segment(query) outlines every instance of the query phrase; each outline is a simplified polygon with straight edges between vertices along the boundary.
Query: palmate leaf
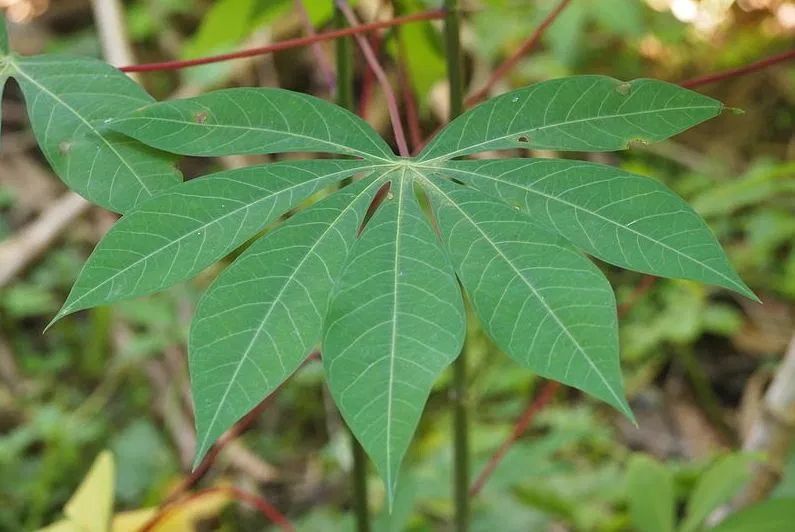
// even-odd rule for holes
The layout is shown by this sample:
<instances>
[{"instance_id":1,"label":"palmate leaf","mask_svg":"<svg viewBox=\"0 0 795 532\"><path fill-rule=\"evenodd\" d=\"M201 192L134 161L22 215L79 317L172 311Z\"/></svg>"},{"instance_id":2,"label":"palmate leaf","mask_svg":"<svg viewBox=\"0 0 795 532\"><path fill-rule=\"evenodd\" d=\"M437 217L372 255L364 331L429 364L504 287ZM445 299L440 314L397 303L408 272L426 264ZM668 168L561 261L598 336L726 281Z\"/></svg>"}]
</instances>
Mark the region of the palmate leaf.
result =
<instances>
[{"instance_id":1,"label":"palmate leaf","mask_svg":"<svg viewBox=\"0 0 795 532\"><path fill-rule=\"evenodd\" d=\"M126 212L139 203L181 182L181 176L174 166L171 156L108 129L106 122L155 101L141 87L119 71L98 60L55 55L44 55L31 57L6 56L4 72L17 80L24 94L33 132L42 151L52 167L66 185L91 201L116 212Z\"/></svg>"},{"instance_id":2,"label":"palmate leaf","mask_svg":"<svg viewBox=\"0 0 795 532\"><path fill-rule=\"evenodd\" d=\"M184 183L144 203L123 217L100 242L84 266L67 300L55 319L79 310L155 292L193 276L234 249L293 205L325 186L373 166L360 161L310 160L251 167L220 172Z\"/></svg>"},{"instance_id":3,"label":"palmate leaf","mask_svg":"<svg viewBox=\"0 0 795 532\"><path fill-rule=\"evenodd\" d=\"M442 181L426 182L426 188L431 195L436 217L454 267L485 329L506 353L539 374L587 391L632 417L624 396L618 357L618 337L614 295L608 282L596 267L559 236L549 232L510 207L477 191Z\"/></svg>"},{"instance_id":4,"label":"palmate leaf","mask_svg":"<svg viewBox=\"0 0 795 532\"><path fill-rule=\"evenodd\" d=\"M224 256L302 198L352 174L368 175L293 217L251 245L206 291L191 329L189 355L198 434L198 461L219 435L286 379L319 344L332 394L348 424L376 464L392 495L400 466L436 376L459 354L464 334L464 311L456 274L487 331L505 353L538 373L581 389L632 417L625 399L619 363L615 301L607 280L582 252L628 268L659 275L697 279L753 296L731 267L708 228L681 199L653 180L599 165L552 160L456 161L457 157L481 151L520 147L539 147L566 150L616 150L636 139L651 141L666 138L719 113L721 103L667 83L643 79L628 84L597 75L544 82L491 100L461 116L440 132L417 159L398 158L366 123L344 110L315 98L276 89L230 89L186 100L146 105L109 122L108 126L155 148L187 155L321 151L357 158L280 163L210 175L175 187L131 210L104 238L87 263L60 314L155 291L189 277ZM386 183L391 191L379 206L370 202ZM420 188L431 206L425 214L415 192Z\"/></svg>"},{"instance_id":5,"label":"palmate leaf","mask_svg":"<svg viewBox=\"0 0 795 532\"><path fill-rule=\"evenodd\" d=\"M432 228L423 215L414 193L412 181L404 168L395 171L391 195L380 207L354 246L328 314L323 343L323 360L330 389L347 423L375 463L385 481L391 502L401 462L415 430L433 383L444 368L452 362L462 348L465 326L463 304L451 265L440 247Z\"/></svg>"},{"instance_id":6,"label":"palmate leaf","mask_svg":"<svg viewBox=\"0 0 795 532\"><path fill-rule=\"evenodd\" d=\"M711 231L694 210L665 186L651 179L606 166L586 162L549 159L501 159L503 160L449 161L439 173L471 185L521 209L549 230L558 233L586 252L613 264L634 270L666 277L693 279L728 288L751 298L756 298L733 270Z\"/></svg>"},{"instance_id":7,"label":"palmate leaf","mask_svg":"<svg viewBox=\"0 0 795 532\"><path fill-rule=\"evenodd\" d=\"M216 438L235 420L242 416L289 376L319 342L331 292L369 205L383 180L371 177L344 189L291 218L276 230L255 242L220 275L202 298L192 323L190 338L190 370L194 389L203 391L195 400L196 425L200 438L195 458L200 461Z\"/></svg>"}]
</instances>

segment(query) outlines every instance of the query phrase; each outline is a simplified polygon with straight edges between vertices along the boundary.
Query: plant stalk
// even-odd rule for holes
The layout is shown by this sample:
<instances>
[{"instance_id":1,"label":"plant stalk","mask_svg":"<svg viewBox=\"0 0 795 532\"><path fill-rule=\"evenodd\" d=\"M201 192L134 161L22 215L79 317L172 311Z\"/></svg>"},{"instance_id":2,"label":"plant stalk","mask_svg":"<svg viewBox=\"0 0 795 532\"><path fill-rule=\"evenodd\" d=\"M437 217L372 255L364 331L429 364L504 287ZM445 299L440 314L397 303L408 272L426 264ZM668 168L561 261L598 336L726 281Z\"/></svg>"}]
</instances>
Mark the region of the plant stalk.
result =
<instances>
[{"instance_id":1,"label":"plant stalk","mask_svg":"<svg viewBox=\"0 0 795 532\"><path fill-rule=\"evenodd\" d=\"M367 457L361 445L352 433L350 433L351 451L353 463L352 476L353 503L356 520L356 528L358 532L370 532L369 508L367 486ZM351 37L343 37L335 40L336 78L336 98L338 105L347 109L353 111L355 106L354 101L353 43ZM346 17L334 2L334 27L341 29L347 26ZM339 185L344 186L350 180L347 180Z\"/></svg>"},{"instance_id":2,"label":"plant stalk","mask_svg":"<svg viewBox=\"0 0 795 532\"><path fill-rule=\"evenodd\" d=\"M453 403L453 431L454 435L453 446L454 465L453 486L455 509L455 531L464 532L469 529L469 457L467 397L466 343L453 365L452 399ZM460 14L458 0L445 0L444 34L446 51L447 72L449 87L449 120L454 119L463 112L463 79L460 34Z\"/></svg>"}]
</instances>

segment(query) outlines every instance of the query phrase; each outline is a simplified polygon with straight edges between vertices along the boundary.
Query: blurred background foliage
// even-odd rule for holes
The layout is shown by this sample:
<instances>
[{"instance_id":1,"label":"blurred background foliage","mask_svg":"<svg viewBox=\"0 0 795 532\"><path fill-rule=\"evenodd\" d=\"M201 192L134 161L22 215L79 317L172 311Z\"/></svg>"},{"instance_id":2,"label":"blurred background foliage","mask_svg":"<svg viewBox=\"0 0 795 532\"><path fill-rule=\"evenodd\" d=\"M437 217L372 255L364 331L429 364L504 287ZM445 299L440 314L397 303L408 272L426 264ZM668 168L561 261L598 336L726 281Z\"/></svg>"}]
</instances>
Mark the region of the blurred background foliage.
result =
<instances>
[{"instance_id":1,"label":"blurred background foliage","mask_svg":"<svg viewBox=\"0 0 795 532\"><path fill-rule=\"evenodd\" d=\"M631 498L645 491L636 478L660 478L659 486L671 485L671 503L685 530L697 504L709 506L702 519L741 486L746 464L736 452L759 411L761 395L795 328L795 68L783 66L705 87L703 91L738 109L669 142L590 158L660 179L690 201L715 231L742 276L765 303L760 306L723 291L688 282L664 280L651 283L638 274L604 266L625 309L620 324L625 377L638 428L572 390L560 392L506 456L473 504L473 530L634 530L641 526ZM118 511L157 506L189 471L194 443L185 357L186 331L191 310L218 268L165 293L68 317L44 336L40 333L64 298L83 261L114 217L95 208L65 229L61 237L27 270L0 288L0 530L32 530L57 520L99 452L110 449L116 465L114 480L96 484ZM675 81L743 64L784 49L795 37L795 2L779 0L574 0L545 34L539 46L496 86L495 92L566 74L601 73L624 79L650 77ZM322 383L321 365L313 361L294 376L246 434L225 448L201 486L233 484L261 492L302 530L352 530L348 435ZM133 0L124 2L127 31L139 62L198 57L305 35L307 19L318 31L331 25L331 0L304 0L305 18L292 0ZM450 523L450 419L446 375L437 385L412 448L393 516L385 516L383 487L374 474L369 479L377 530L437 530ZM191 95L223 86L278 86L333 98L318 58L334 65L330 43L181 71L143 74L139 79L157 98ZM473 469L476 473L505 438L541 382L499 354L473 321L469 344ZM35 147L17 87L9 83L3 105L3 137L0 158L0 245L43 212L65 191ZM415 102L421 134L427 137L446 116L443 48L439 23L423 22L371 35L390 74L404 81L403 95ZM470 89L480 88L496 66L520 46L556 2L549 0L466 0L463 42ZM59 52L102 56L89 0L0 0L11 21L11 40L20 53ZM219 500L195 515L203 530L260 530L266 525L255 511ZM384 100L357 53L359 112L389 138ZM356 1L361 19L374 20L440 6L437 0ZM238 158L219 160L186 159L181 164L187 178L241 163ZM795 459L772 498L795 497ZM730 492L711 505L697 499L712 484L729 487ZM192 530L191 515L178 526Z\"/></svg>"}]
</instances>

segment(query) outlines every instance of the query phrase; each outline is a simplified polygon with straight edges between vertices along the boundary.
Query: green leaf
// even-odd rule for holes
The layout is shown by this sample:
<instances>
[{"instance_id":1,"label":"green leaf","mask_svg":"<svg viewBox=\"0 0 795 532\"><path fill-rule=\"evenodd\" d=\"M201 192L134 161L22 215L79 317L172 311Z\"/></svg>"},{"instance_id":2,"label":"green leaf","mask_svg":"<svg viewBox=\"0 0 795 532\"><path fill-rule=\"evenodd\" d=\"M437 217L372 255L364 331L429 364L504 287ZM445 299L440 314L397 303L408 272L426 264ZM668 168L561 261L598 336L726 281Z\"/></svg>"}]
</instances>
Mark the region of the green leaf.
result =
<instances>
[{"instance_id":1,"label":"green leaf","mask_svg":"<svg viewBox=\"0 0 795 532\"><path fill-rule=\"evenodd\" d=\"M640 532L670 532L674 531L675 505L674 484L672 475L665 466L646 456L638 454L632 457L629 462L626 481L630 515L635 529Z\"/></svg>"},{"instance_id":2,"label":"green leaf","mask_svg":"<svg viewBox=\"0 0 795 532\"><path fill-rule=\"evenodd\" d=\"M370 178L351 185L291 218L276 230L255 242L220 275L202 298L192 324L190 338L190 367L198 440L196 463L201 460L216 438L278 386L295 370L319 342L331 292L369 205L383 180Z\"/></svg>"},{"instance_id":3,"label":"green leaf","mask_svg":"<svg viewBox=\"0 0 795 532\"><path fill-rule=\"evenodd\" d=\"M189 181L144 203L117 222L97 246L83 268L63 307L53 321L75 311L155 292L189 278L228 253L302 199L330 184L371 167L360 161L311 160L279 163L225 171Z\"/></svg>"},{"instance_id":4,"label":"green leaf","mask_svg":"<svg viewBox=\"0 0 795 532\"><path fill-rule=\"evenodd\" d=\"M749 467L752 460L748 455L733 454L718 459L700 478L689 499L685 519L680 528L680 532L692 532L698 529L703 522L713 510L733 496L742 486L750 474Z\"/></svg>"},{"instance_id":5,"label":"green leaf","mask_svg":"<svg viewBox=\"0 0 795 532\"><path fill-rule=\"evenodd\" d=\"M121 72L98 60L54 55L10 58L10 74L18 81L24 94L33 132L43 153L59 177L71 188L92 202L117 212L126 212L141 202L180 183L182 177L172 164L172 157L142 145L108 129L106 123L110 119L148 104L154 101L142 88Z\"/></svg>"},{"instance_id":6,"label":"green leaf","mask_svg":"<svg viewBox=\"0 0 795 532\"><path fill-rule=\"evenodd\" d=\"M426 181L425 186L432 195L432 202L448 253L484 327L499 347L512 357L541 375L578 388L607 402L632 419L632 414L625 400L618 355L617 321L614 295L608 282L596 267L561 238L547 231L516 210L475 190L441 181Z\"/></svg>"},{"instance_id":7,"label":"green leaf","mask_svg":"<svg viewBox=\"0 0 795 532\"><path fill-rule=\"evenodd\" d=\"M711 529L711 532L779 532L790 529L795 519L795 498L766 500L742 510L735 514L731 515L724 521L717 526Z\"/></svg>"},{"instance_id":8,"label":"green leaf","mask_svg":"<svg viewBox=\"0 0 795 532\"><path fill-rule=\"evenodd\" d=\"M413 190L413 180L405 175L405 168L393 172L391 199L387 198L377 211L354 246L341 278L326 321L322 351L329 387L346 422L374 462L386 483L390 501L393 497L400 466L435 380L443 369L454 360L462 347L465 328L463 304L454 273L418 203Z\"/></svg>"},{"instance_id":9,"label":"green leaf","mask_svg":"<svg viewBox=\"0 0 795 532\"><path fill-rule=\"evenodd\" d=\"M648 79L625 82L603 76L577 76L543 82L496 97L459 116L433 138L418 157L422 161L446 159L484 151L515 148L535 148L582 151L611 151L625 149L632 141L653 142L667 138L719 114L723 105L718 101L669 83Z\"/></svg>"},{"instance_id":10,"label":"green leaf","mask_svg":"<svg viewBox=\"0 0 795 532\"><path fill-rule=\"evenodd\" d=\"M0 54L7 55L10 51L8 36L7 28L7 24L4 12L0 12Z\"/></svg>"},{"instance_id":11,"label":"green leaf","mask_svg":"<svg viewBox=\"0 0 795 532\"><path fill-rule=\"evenodd\" d=\"M148 145L182 155L212 156L253 153L322 152L350 155L381 161L393 160L394 156L389 147L368 124L347 110L312 96L276 88L237 88L216 91L194 98L158 103L144 107L112 121L111 127L135 138Z\"/></svg>"},{"instance_id":12,"label":"green leaf","mask_svg":"<svg viewBox=\"0 0 795 532\"><path fill-rule=\"evenodd\" d=\"M728 288L754 299L754 295L734 271L718 242L708 227L695 211L665 186L653 180L611 167L578 161L547 159L506 159L502 160L449 161L440 172L447 177L458 179L521 209L532 216L534 221L561 235L586 252L615 265L659 276L692 279Z\"/></svg>"}]
</instances>

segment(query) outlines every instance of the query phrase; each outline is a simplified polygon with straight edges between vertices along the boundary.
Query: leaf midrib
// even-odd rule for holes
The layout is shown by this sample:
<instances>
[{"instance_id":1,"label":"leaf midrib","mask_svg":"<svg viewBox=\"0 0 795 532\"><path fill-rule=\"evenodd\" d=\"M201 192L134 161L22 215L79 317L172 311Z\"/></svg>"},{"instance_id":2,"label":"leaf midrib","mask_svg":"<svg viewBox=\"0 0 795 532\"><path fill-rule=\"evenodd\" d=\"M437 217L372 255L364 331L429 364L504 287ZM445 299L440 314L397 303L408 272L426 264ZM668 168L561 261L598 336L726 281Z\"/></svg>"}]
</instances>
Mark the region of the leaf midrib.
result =
<instances>
[{"instance_id":1,"label":"leaf midrib","mask_svg":"<svg viewBox=\"0 0 795 532\"><path fill-rule=\"evenodd\" d=\"M424 159L422 153L418 160L424 163L432 163L441 160L451 159L461 154L472 153L482 147L521 134L528 134L546 129L579 123L597 121L614 118L620 118L648 114L687 110L715 109L715 106L689 106L683 107L668 108L609 115L564 121L545 125L529 129L524 129L501 136L491 138L464 148L460 148L448 153L428 159ZM425 151L429 152L438 145L438 136L437 140L430 144ZM532 140L528 146L532 148ZM440 132L440 135L445 132Z\"/></svg>"},{"instance_id":2,"label":"leaf midrib","mask_svg":"<svg viewBox=\"0 0 795 532\"><path fill-rule=\"evenodd\" d=\"M588 209L555 196L549 195L534 189L504 180L496 177L465 170L445 166L445 170L453 172L457 172L495 181L518 189L526 191L586 213L634 234L662 247L712 272L725 280L742 292L747 291L743 287L739 285L732 279L721 272L698 260L664 243L637 231L631 227L623 225L594 211Z\"/></svg>"},{"instance_id":3,"label":"leaf midrib","mask_svg":"<svg viewBox=\"0 0 795 532\"><path fill-rule=\"evenodd\" d=\"M342 150L344 154L354 154L368 160L376 160L384 162L393 162L392 160L342 144L340 144L314 137L293 132L286 132L263 127L255 127L225 124L199 124L195 122L159 117L154 117L133 117L116 119L113 123L118 124L129 121L153 121L211 128L218 128L259 132L264 132L272 134L285 135L319 142L328 146Z\"/></svg>"},{"instance_id":4,"label":"leaf midrib","mask_svg":"<svg viewBox=\"0 0 795 532\"><path fill-rule=\"evenodd\" d=\"M81 296L59 312L54 321L67 314L81 301L86 297L113 280L120 275L128 271L135 266L179 242L198 231L203 231L208 227L221 221L243 210L249 209L259 203L273 198L315 181L330 180L339 175L343 175L349 173L356 173L387 165L373 165L369 166L356 167L321 176L310 180L301 182L281 190L274 194L261 197L255 201L230 211L225 214L187 232L183 235L129 264L128 266L107 278L99 284L87 291Z\"/></svg>"},{"instance_id":5,"label":"leaf midrib","mask_svg":"<svg viewBox=\"0 0 795 532\"><path fill-rule=\"evenodd\" d=\"M597 366L542 296L532 284L503 252L498 246L458 204L424 175L417 173L425 184L431 187L447 201L451 205L455 207L459 212L482 236L493 248L527 286L541 303L549 314L555 321L561 329L569 338L588 363L616 401L616 405L623 405L624 403Z\"/></svg>"}]
</instances>

